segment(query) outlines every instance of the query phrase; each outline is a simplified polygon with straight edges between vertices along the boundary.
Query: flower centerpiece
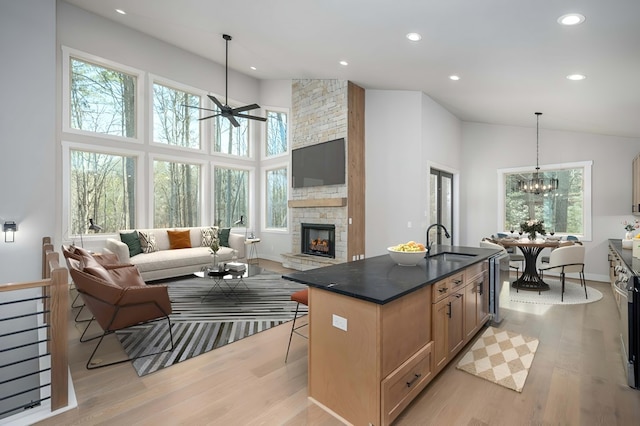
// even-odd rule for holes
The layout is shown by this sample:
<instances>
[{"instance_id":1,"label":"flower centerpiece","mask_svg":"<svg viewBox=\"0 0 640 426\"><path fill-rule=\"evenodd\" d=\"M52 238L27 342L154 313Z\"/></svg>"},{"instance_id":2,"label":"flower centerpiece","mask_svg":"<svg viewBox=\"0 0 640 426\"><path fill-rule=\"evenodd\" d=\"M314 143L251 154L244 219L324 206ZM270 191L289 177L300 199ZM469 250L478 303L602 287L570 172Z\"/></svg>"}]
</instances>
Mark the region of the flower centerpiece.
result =
<instances>
[{"instance_id":1,"label":"flower centerpiece","mask_svg":"<svg viewBox=\"0 0 640 426\"><path fill-rule=\"evenodd\" d=\"M633 231L639 228L640 228L640 221L636 219L635 221L626 221L626 220L622 222L623 225L625 230L627 231L625 237L626 240L629 240L633 238Z\"/></svg>"},{"instance_id":2,"label":"flower centerpiece","mask_svg":"<svg viewBox=\"0 0 640 426\"><path fill-rule=\"evenodd\" d=\"M219 244L217 239L214 239L211 243L209 248L211 253L212 253L213 259L213 264L214 268L217 264L216 259L217 251L220 249Z\"/></svg>"},{"instance_id":3,"label":"flower centerpiece","mask_svg":"<svg viewBox=\"0 0 640 426\"><path fill-rule=\"evenodd\" d=\"M529 220L522 223L520 227L522 231L528 234L530 240L536 240L536 233L540 233L542 235L546 235L546 232L544 228L544 222L540 220L529 219Z\"/></svg>"}]
</instances>

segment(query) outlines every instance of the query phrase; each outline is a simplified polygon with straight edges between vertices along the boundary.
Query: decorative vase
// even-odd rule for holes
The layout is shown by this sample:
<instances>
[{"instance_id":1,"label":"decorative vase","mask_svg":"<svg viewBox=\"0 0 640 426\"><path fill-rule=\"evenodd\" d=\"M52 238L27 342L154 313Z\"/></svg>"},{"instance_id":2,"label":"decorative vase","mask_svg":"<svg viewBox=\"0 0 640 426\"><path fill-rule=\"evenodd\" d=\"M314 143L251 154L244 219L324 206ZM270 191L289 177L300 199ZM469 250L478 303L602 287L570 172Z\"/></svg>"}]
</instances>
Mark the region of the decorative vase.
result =
<instances>
[{"instance_id":1,"label":"decorative vase","mask_svg":"<svg viewBox=\"0 0 640 426\"><path fill-rule=\"evenodd\" d=\"M627 231L625 234L625 238L623 239L628 240L634 239L633 238L633 232L631 231Z\"/></svg>"}]
</instances>

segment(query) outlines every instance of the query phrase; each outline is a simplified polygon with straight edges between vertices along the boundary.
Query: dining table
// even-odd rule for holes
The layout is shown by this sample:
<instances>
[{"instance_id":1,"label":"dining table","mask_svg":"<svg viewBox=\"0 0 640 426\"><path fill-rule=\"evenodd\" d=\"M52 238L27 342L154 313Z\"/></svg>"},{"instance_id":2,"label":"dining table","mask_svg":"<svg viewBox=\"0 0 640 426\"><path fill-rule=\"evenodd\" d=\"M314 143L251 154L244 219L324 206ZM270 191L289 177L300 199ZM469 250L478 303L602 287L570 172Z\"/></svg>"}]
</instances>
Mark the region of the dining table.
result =
<instances>
[{"instance_id":1,"label":"dining table","mask_svg":"<svg viewBox=\"0 0 640 426\"><path fill-rule=\"evenodd\" d=\"M539 275L537 267L537 259L541 251L546 248L556 248L567 243L559 239L545 238L539 238L532 240L527 237L521 238L507 238L496 239L496 242L506 248L511 247L517 247L523 254L525 261L525 267L521 275L512 283L512 287L518 289L534 291L546 291L550 289L549 285L543 281L542 277Z\"/></svg>"}]
</instances>

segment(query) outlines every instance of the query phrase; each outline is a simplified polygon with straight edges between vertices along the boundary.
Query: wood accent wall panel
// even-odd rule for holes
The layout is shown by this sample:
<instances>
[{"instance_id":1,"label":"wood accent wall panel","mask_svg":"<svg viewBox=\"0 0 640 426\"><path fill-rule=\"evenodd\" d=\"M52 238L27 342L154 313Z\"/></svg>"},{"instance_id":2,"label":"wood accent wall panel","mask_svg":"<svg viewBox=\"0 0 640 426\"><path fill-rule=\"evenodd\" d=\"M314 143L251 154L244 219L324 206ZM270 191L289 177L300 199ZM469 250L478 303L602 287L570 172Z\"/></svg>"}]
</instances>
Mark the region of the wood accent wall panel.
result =
<instances>
[{"instance_id":1,"label":"wood accent wall panel","mask_svg":"<svg viewBox=\"0 0 640 426\"><path fill-rule=\"evenodd\" d=\"M365 254L365 132L364 128L365 120L365 90L352 82L348 82L348 107L347 168L347 194L348 198L347 207L347 216L351 221L348 225L347 248L347 261L355 260L357 256Z\"/></svg>"},{"instance_id":2,"label":"wood accent wall panel","mask_svg":"<svg viewBox=\"0 0 640 426\"><path fill-rule=\"evenodd\" d=\"M315 199L293 200L288 200L288 207L293 208L322 207L343 207L347 205L347 198L317 198Z\"/></svg>"}]
</instances>

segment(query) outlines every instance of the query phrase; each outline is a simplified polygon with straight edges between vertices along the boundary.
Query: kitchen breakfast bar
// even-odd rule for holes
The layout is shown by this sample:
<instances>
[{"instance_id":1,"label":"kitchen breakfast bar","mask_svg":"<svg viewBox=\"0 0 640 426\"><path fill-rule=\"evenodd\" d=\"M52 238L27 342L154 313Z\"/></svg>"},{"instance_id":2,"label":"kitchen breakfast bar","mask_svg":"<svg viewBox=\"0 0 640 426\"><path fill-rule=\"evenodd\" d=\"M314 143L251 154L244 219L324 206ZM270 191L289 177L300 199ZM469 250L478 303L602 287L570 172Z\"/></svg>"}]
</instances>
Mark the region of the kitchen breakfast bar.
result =
<instances>
[{"instance_id":1,"label":"kitchen breakfast bar","mask_svg":"<svg viewBox=\"0 0 640 426\"><path fill-rule=\"evenodd\" d=\"M386 425L391 423L437 374L478 332L489 319L489 288L488 259L498 254L499 250L453 246L434 246L428 259L421 260L416 266L399 266L387 255L284 275L283 278L309 285L309 326L308 393L310 399L346 423L357 425Z\"/></svg>"}]
</instances>

